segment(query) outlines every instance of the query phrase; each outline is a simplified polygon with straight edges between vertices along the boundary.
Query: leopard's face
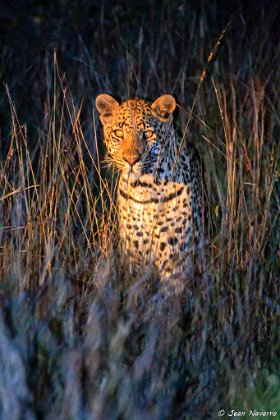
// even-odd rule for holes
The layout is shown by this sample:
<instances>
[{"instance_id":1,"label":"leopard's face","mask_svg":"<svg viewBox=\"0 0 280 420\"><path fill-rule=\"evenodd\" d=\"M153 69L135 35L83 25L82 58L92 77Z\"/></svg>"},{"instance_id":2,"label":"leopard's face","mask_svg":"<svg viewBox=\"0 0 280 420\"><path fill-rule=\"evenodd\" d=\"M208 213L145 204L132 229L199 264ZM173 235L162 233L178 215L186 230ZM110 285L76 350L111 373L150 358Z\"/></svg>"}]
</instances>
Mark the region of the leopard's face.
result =
<instances>
[{"instance_id":1,"label":"leopard's face","mask_svg":"<svg viewBox=\"0 0 280 420\"><path fill-rule=\"evenodd\" d=\"M96 104L104 130L104 138L110 160L122 171L123 175L133 181L138 179L145 174L152 174L156 173L158 162L166 147L166 142L174 132L172 121L172 114L176 106L175 99L170 95L164 95L159 98L150 106L144 100L138 99L134 99L128 100L119 105L110 95L102 94L97 97Z\"/></svg>"}]
</instances>

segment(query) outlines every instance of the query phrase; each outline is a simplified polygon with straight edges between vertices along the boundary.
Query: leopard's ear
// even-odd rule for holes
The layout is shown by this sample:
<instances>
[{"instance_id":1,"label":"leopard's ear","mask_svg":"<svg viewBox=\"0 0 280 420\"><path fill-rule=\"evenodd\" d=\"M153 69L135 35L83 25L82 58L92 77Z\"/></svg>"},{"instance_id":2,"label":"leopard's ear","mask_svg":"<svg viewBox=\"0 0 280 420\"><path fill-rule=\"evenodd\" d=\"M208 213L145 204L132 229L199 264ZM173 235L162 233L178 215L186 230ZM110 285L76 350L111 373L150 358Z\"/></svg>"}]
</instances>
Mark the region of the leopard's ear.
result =
<instances>
[{"instance_id":1,"label":"leopard's ear","mask_svg":"<svg viewBox=\"0 0 280 420\"><path fill-rule=\"evenodd\" d=\"M111 120L113 115L114 110L119 106L119 103L111 96L107 94L101 94L97 96L96 101L96 107L100 115L100 119L103 125L104 125L108 124Z\"/></svg>"},{"instance_id":2,"label":"leopard's ear","mask_svg":"<svg viewBox=\"0 0 280 420\"><path fill-rule=\"evenodd\" d=\"M167 122L170 120L171 116L174 111L176 107L176 102L175 98L171 95L167 94L161 96L152 103L151 108L154 112L156 117L165 122Z\"/></svg>"}]
</instances>

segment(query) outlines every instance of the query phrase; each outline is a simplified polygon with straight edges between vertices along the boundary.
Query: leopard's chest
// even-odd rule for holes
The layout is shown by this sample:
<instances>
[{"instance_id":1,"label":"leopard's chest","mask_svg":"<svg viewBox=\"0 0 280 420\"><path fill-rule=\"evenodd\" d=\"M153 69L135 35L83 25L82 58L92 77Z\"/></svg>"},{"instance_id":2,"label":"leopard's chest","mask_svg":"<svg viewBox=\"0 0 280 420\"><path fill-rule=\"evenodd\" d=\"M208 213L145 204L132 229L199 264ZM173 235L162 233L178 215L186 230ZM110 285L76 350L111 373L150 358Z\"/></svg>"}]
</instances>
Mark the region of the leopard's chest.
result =
<instances>
[{"instance_id":1,"label":"leopard's chest","mask_svg":"<svg viewBox=\"0 0 280 420\"><path fill-rule=\"evenodd\" d=\"M130 184L124 180L120 180L118 191L118 198L117 202L118 206L119 231L122 247L129 256L135 257L139 257L147 261L154 261L157 265L161 265L166 260L179 255L186 250L186 243L190 238L192 230L192 215L190 186L183 183L175 182L163 182L155 183L149 176L141 177L139 182Z\"/></svg>"}]
</instances>

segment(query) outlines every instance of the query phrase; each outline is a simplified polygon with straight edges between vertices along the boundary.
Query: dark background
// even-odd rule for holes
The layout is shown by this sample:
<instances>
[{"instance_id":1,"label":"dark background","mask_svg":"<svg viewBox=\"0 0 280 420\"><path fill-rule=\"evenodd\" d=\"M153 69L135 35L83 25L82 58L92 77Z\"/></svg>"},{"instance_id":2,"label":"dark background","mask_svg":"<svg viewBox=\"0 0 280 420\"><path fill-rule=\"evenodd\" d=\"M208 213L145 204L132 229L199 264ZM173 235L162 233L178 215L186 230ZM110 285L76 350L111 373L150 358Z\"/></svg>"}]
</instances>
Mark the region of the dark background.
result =
<instances>
[{"instance_id":1,"label":"dark background","mask_svg":"<svg viewBox=\"0 0 280 420\"><path fill-rule=\"evenodd\" d=\"M254 71L265 80L273 70L273 63L279 53L277 40L279 35L279 2L262 0L246 1L165 0L119 1L60 0L56 1L0 1L0 79L0 123L3 137L7 135L9 124L7 117L7 102L4 83L8 87L21 121L27 125L31 138L34 129L41 125L46 113L46 105L52 81L53 53L55 48L59 67L66 78L74 98L78 103L83 99L82 120L86 125L90 118L95 96L104 90L121 99L137 94L151 99L164 92L171 91L184 106L190 106L201 73L207 62L207 57L227 24L231 22L218 50L218 59L226 69L235 66L242 80L246 80ZM208 69L208 75L215 75L215 65ZM253 65L247 65L249 49Z\"/></svg>"}]
</instances>

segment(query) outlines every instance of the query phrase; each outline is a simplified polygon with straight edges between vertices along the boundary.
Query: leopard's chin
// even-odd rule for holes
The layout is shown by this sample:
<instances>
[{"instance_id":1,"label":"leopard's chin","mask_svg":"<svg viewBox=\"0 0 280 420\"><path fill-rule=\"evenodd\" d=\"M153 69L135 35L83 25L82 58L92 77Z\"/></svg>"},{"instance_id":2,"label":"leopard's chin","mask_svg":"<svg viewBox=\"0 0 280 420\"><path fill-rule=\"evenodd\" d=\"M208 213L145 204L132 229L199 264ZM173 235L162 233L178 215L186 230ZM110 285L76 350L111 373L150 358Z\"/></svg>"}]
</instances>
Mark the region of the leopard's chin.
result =
<instances>
[{"instance_id":1,"label":"leopard's chin","mask_svg":"<svg viewBox=\"0 0 280 420\"><path fill-rule=\"evenodd\" d=\"M138 181L141 176L141 175L140 171L139 173L137 172L131 171L126 174L126 176L127 180L131 183Z\"/></svg>"},{"instance_id":2,"label":"leopard's chin","mask_svg":"<svg viewBox=\"0 0 280 420\"><path fill-rule=\"evenodd\" d=\"M130 182L134 182L138 180L142 175L142 171L139 165L136 164L132 169L130 168L127 169L122 172L122 175L124 179Z\"/></svg>"}]
</instances>

